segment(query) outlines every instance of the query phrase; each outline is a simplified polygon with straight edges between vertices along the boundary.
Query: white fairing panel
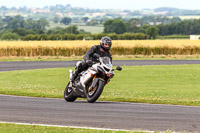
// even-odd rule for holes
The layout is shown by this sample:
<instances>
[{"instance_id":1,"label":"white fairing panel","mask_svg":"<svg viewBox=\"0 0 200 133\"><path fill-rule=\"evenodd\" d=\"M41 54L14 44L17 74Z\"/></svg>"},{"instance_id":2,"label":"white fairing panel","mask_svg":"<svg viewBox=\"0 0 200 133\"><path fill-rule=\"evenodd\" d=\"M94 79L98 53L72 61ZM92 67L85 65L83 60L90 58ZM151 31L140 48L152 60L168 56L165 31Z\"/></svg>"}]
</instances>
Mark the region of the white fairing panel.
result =
<instances>
[{"instance_id":1,"label":"white fairing panel","mask_svg":"<svg viewBox=\"0 0 200 133\"><path fill-rule=\"evenodd\" d=\"M93 74L94 76L97 72L90 69L89 69L83 73L80 79L81 84L85 87L85 85L92 77Z\"/></svg>"}]
</instances>

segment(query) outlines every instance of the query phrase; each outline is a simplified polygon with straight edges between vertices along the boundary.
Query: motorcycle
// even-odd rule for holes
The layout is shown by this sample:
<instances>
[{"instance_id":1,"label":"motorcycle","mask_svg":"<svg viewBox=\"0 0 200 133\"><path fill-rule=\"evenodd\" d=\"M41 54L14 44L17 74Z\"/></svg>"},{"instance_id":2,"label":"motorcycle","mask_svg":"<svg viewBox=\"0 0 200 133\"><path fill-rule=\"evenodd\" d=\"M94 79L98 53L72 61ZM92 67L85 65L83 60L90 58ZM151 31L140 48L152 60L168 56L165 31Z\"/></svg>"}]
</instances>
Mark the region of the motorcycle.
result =
<instances>
[{"instance_id":1,"label":"motorcycle","mask_svg":"<svg viewBox=\"0 0 200 133\"><path fill-rule=\"evenodd\" d=\"M93 62L87 70L80 73L77 77L73 83L72 82L72 77L73 71L71 70L69 70L70 76L70 80L65 89L64 94L64 99L68 102L74 102L78 97L83 98L87 98L87 102L92 103L96 101L100 96L105 86L110 80L114 75L114 70L122 71L121 70L123 69L119 66L117 66L116 69L114 69L109 57L99 57L99 55L98 54L94 54L94 57L99 61L97 62ZM76 68L81 62L80 60L78 63L77 61Z\"/></svg>"}]
</instances>

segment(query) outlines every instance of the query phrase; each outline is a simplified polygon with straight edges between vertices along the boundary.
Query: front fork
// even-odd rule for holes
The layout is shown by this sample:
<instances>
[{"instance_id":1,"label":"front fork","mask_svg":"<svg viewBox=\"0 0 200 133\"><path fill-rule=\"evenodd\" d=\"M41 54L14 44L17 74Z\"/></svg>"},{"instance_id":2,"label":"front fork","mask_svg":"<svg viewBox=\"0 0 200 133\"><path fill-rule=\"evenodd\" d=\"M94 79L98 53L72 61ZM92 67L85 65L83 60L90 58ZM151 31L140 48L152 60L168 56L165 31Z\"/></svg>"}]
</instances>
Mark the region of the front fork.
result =
<instances>
[{"instance_id":1,"label":"front fork","mask_svg":"<svg viewBox=\"0 0 200 133\"><path fill-rule=\"evenodd\" d=\"M88 92L89 92L94 89L99 81L99 80L103 80L105 83L105 76L101 78L97 78L96 76L97 76L96 74L93 78L92 85L89 87Z\"/></svg>"}]
</instances>

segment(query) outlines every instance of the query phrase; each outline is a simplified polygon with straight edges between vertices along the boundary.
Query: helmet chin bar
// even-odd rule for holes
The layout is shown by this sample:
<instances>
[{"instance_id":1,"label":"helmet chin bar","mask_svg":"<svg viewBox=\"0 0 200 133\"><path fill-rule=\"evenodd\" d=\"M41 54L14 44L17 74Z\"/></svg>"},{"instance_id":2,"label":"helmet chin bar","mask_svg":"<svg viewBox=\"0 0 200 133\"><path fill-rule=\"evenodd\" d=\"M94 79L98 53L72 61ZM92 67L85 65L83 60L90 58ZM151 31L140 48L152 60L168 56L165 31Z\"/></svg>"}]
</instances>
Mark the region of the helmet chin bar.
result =
<instances>
[{"instance_id":1,"label":"helmet chin bar","mask_svg":"<svg viewBox=\"0 0 200 133\"><path fill-rule=\"evenodd\" d=\"M100 45L103 50L106 51L110 50L110 47L105 47L101 45Z\"/></svg>"}]
</instances>

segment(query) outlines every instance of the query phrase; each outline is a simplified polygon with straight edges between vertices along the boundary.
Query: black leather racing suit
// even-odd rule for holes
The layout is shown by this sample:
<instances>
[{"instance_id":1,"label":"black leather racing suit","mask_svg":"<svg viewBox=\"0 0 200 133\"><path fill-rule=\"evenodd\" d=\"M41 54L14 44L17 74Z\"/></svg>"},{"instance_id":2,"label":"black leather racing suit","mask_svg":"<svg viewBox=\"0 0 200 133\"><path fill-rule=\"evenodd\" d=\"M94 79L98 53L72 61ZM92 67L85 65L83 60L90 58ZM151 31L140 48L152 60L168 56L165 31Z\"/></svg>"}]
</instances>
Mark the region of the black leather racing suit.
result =
<instances>
[{"instance_id":1,"label":"black leather racing suit","mask_svg":"<svg viewBox=\"0 0 200 133\"><path fill-rule=\"evenodd\" d=\"M83 71L88 69L89 65L88 67L88 64L86 63L88 59L89 60L96 62L97 62L97 59L94 57L93 56L94 53L96 53L100 55L100 57L109 57L112 63L112 57L111 53L107 50L105 50L99 45L94 45L96 46L92 46L90 50L87 51L83 58L84 58L84 61L83 61L79 64L78 69L77 67L74 73L76 75L77 75Z\"/></svg>"}]
</instances>

